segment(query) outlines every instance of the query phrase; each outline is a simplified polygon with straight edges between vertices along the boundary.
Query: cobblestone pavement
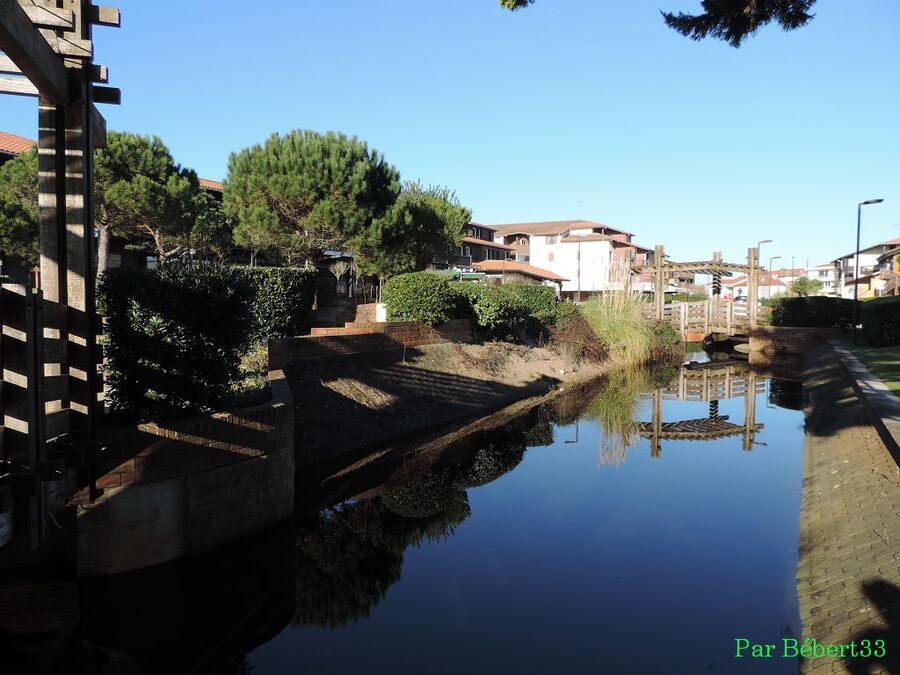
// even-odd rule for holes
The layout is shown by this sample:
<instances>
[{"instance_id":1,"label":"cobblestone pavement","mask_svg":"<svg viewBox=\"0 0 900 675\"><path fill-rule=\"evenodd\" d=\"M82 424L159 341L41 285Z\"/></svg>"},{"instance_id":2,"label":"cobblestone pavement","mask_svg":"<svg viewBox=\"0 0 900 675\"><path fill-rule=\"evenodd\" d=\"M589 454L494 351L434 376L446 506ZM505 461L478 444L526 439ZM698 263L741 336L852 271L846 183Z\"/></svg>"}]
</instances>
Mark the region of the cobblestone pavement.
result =
<instances>
[{"instance_id":1,"label":"cobblestone pavement","mask_svg":"<svg viewBox=\"0 0 900 675\"><path fill-rule=\"evenodd\" d=\"M844 658L806 658L801 665L801 673L831 673L900 675L900 479L900 471L870 422L839 361L828 348L814 354L807 363L805 397L807 415L804 460L803 502L800 526L800 557L798 571L798 590L804 638L813 638L820 643L849 645L854 640L859 650L865 641L885 640L886 655L879 657L851 658L848 646Z\"/></svg>"}]
</instances>

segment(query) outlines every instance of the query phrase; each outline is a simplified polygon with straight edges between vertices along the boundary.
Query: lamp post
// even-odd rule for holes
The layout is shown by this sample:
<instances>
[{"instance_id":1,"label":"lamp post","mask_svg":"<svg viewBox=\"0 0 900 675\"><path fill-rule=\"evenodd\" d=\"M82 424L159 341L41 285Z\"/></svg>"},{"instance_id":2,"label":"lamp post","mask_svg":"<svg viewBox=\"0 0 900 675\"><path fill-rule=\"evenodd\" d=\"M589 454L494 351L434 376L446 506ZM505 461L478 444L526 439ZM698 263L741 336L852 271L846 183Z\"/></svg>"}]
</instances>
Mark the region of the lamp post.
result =
<instances>
[{"instance_id":1,"label":"lamp post","mask_svg":"<svg viewBox=\"0 0 900 675\"><path fill-rule=\"evenodd\" d=\"M858 210L857 229L854 278L854 314L853 337L853 344L857 344L857 329L859 322L859 304L858 300L859 284L859 261L860 249L861 227L861 210L863 205L873 205L882 203L884 200L880 198L878 199L871 199L858 203Z\"/></svg>"},{"instance_id":2,"label":"lamp post","mask_svg":"<svg viewBox=\"0 0 900 675\"><path fill-rule=\"evenodd\" d=\"M760 254L761 250L761 245L765 243L771 243L774 241L770 239L765 239L767 240L762 240L757 243L757 259L758 261L762 259Z\"/></svg>"},{"instance_id":3,"label":"lamp post","mask_svg":"<svg viewBox=\"0 0 900 675\"><path fill-rule=\"evenodd\" d=\"M772 265L773 261L781 258L781 256L771 256L770 259L770 263L768 269L768 276L767 293L768 299L771 299L771 292L772 270Z\"/></svg>"}]
</instances>

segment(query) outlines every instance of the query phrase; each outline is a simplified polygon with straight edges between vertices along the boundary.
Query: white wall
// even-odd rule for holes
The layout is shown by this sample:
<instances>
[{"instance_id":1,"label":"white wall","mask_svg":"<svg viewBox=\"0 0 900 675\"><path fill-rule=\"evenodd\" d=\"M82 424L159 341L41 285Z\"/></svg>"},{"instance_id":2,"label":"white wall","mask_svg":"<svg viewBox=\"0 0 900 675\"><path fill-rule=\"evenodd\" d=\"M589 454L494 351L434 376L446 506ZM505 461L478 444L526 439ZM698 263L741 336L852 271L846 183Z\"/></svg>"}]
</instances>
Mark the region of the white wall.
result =
<instances>
[{"instance_id":1,"label":"white wall","mask_svg":"<svg viewBox=\"0 0 900 675\"><path fill-rule=\"evenodd\" d=\"M549 243L550 236L530 236L530 265L551 271L570 280L562 283L562 290L574 292L579 290L579 270L578 259L579 243L561 243L561 236L557 235L554 244ZM585 292L605 290L609 288L609 274L611 247L608 241L581 242L580 291Z\"/></svg>"}]
</instances>

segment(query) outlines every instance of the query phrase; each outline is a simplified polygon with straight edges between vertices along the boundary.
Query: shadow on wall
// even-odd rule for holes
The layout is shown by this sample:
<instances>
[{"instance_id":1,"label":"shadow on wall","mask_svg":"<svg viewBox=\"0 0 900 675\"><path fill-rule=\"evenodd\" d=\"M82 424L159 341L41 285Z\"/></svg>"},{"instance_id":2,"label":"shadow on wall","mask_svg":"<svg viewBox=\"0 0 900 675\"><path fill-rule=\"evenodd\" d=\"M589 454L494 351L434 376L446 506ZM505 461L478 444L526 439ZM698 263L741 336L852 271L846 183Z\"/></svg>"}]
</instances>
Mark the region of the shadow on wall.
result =
<instances>
[{"instance_id":1,"label":"shadow on wall","mask_svg":"<svg viewBox=\"0 0 900 675\"><path fill-rule=\"evenodd\" d=\"M854 635L853 639L859 646L863 640L868 640L874 652L878 640L883 642L885 652L882 656L875 653L868 658L846 659L847 668L852 675L869 675L876 672L888 675L900 675L900 587L881 578L861 584L868 601L877 608L884 622L884 626L879 628L871 628Z\"/></svg>"},{"instance_id":2,"label":"shadow on wall","mask_svg":"<svg viewBox=\"0 0 900 675\"><path fill-rule=\"evenodd\" d=\"M392 347L368 353L290 362L284 368L284 374L291 390L295 406L295 442L298 466L308 465L346 453L390 442L405 442L415 435L470 416L485 414L505 404L546 390L559 381L546 376L528 385L515 386L489 379L470 377L452 371L464 368L448 349L447 361L434 369L433 354L429 356L429 365L425 367L422 350L394 342Z\"/></svg>"}]
</instances>

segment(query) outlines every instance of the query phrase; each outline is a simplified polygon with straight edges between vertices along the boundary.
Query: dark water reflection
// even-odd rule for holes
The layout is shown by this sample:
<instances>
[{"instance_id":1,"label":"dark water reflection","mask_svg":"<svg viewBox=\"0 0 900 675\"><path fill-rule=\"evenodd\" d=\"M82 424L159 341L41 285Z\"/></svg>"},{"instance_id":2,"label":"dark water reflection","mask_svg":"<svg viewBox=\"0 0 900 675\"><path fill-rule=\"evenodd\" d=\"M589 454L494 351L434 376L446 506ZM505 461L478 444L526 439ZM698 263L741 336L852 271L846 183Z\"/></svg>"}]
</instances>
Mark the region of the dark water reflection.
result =
<instances>
[{"instance_id":1,"label":"dark water reflection","mask_svg":"<svg viewBox=\"0 0 900 675\"><path fill-rule=\"evenodd\" d=\"M405 481L376 486L353 499L320 510L299 523L296 553L296 610L290 627L246 657L248 666L261 673L461 673L796 673L795 659L734 660L735 637L770 643L800 632L795 583L803 444L798 385L780 381L750 380L752 406L745 395L709 400L676 400L702 377L695 373L680 385L677 370L616 374L598 391L566 398L493 435L480 437L477 449L417 471ZM679 429L677 423L688 419L690 428L731 434L708 440L653 435L654 390L659 401L659 429ZM740 367L729 380L733 391L742 392Z\"/></svg>"},{"instance_id":2,"label":"dark water reflection","mask_svg":"<svg viewBox=\"0 0 900 675\"><path fill-rule=\"evenodd\" d=\"M316 474L302 475L297 520L190 561L80 585L80 636L89 649L79 663L107 663L97 671L82 665L71 672L366 673L606 673L618 674L797 673L796 660L734 660L734 638L770 643L799 632L796 581L803 436L799 384L747 376L745 365L726 371L708 366L692 371L669 368L614 374L605 382L574 390L490 432L485 432L393 462L389 459L323 481Z\"/></svg>"}]
</instances>

